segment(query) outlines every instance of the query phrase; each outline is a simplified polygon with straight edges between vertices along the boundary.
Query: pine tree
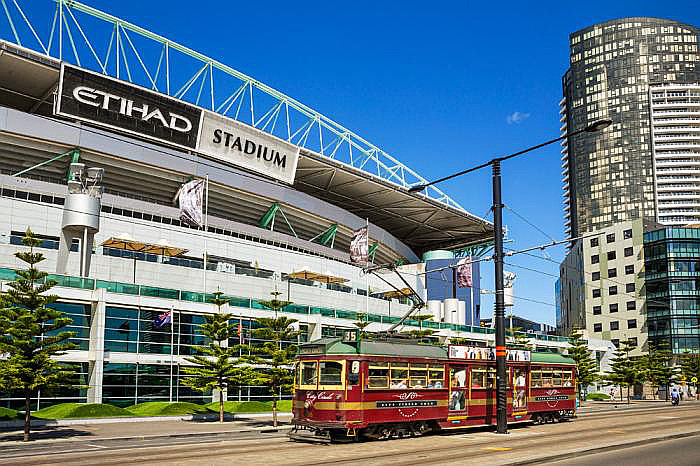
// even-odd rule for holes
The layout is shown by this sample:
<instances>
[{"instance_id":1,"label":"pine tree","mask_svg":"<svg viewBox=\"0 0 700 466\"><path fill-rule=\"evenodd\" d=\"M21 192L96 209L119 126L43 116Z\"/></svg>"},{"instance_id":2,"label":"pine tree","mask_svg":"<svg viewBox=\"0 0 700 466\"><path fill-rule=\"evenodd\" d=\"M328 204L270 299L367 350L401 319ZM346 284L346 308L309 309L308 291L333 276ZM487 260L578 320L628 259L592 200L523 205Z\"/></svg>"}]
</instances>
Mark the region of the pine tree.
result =
<instances>
[{"instance_id":1,"label":"pine tree","mask_svg":"<svg viewBox=\"0 0 700 466\"><path fill-rule=\"evenodd\" d=\"M530 350L532 345L529 338L522 327L514 327L510 328L507 328L506 331L507 347L521 349L526 349Z\"/></svg>"},{"instance_id":2,"label":"pine tree","mask_svg":"<svg viewBox=\"0 0 700 466\"><path fill-rule=\"evenodd\" d=\"M277 300L274 292L275 299L261 303L275 312L275 318L261 318L255 319L260 327L252 331L253 337L264 340L263 346L250 348L250 355L241 358L249 364L257 366L256 370L250 374L254 384L266 386L272 394L273 422L274 427L278 426L277 406L278 396L281 392L290 392L293 386L294 376L292 369L296 354L297 346L291 342L296 342L300 331L294 329L292 325L298 321L283 316L277 318L277 314L281 308L292 303Z\"/></svg>"},{"instance_id":3,"label":"pine tree","mask_svg":"<svg viewBox=\"0 0 700 466\"><path fill-rule=\"evenodd\" d=\"M227 313L221 313L221 306L229 301L223 298L223 292L216 292L211 302L217 306L218 313L205 315L206 323L199 328L206 341L206 346L195 346L196 355L184 359L195 365L182 367L182 372L187 376L182 379L182 383L198 391L219 390L219 421L224 422L224 391L233 386L241 385L248 375L248 368L240 367L241 361L238 357L240 346L226 347L225 345L238 331L236 324L231 323L232 315Z\"/></svg>"},{"instance_id":4,"label":"pine tree","mask_svg":"<svg viewBox=\"0 0 700 466\"><path fill-rule=\"evenodd\" d=\"M632 347L626 342L621 342L619 347L616 351L611 362L611 370L605 374L605 379L610 382L627 388L627 401L629 404L630 396L630 387L641 380L641 376L638 364L634 360L629 357L629 353Z\"/></svg>"},{"instance_id":5,"label":"pine tree","mask_svg":"<svg viewBox=\"0 0 700 466\"><path fill-rule=\"evenodd\" d=\"M699 391L700 385L697 381L700 381L700 356L686 353L681 356L681 372L688 384L694 385L696 398L700 400L700 395Z\"/></svg>"},{"instance_id":6,"label":"pine tree","mask_svg":"<svg viewBox=\"0 0 700 466\"><path fill-rule=\"evenodd\" d=\"M21 242L30 249L13 254L19 259L30 266L26 269L16 271L17 278L9 284L10 290L3 294L0 310L0 354L4 353L8 356L0 361L0 381L7 386L15 387L23 396L25 400L24 441L30 441L31 416L30 401L33 394L41 390L73 385L75 381L75 368L58 362L54 358L63 354L76 346L67 340L77 334L74 332L60 331L73 321L62 312L48 307L59 298L54 295L46 294L57 282L46 279L48 274L37 269L36 265L44 260L43 254L34 251L41 243L28 228Z\"/></svg>"},{"instance_id":7,"label":"pine tree","mask_svg":"<svg viewBox=\"0 0 700 466\"><path fill-rule=\"evenodd\" d=\"M357 321L354 322L355 327L357 327L359 334L359 339L368 339L370 336L370 332L365 332L365 328L369 326L371 322L369 322L368 315L364 313L357 313Z\"/></svg>"},{"instance_id":8,"label":"pine tree","mask_svg":"<svg viewBox=\"0 0 700 466\"><path fill-rule=\"evenodd\" d=\"M654 398L656 398L659 386L666 384L672 376L673 369L669 370L672 360L672 355L667 350L667 345L650 345L648 353L640 357L638 364L642 381L648 381L654 389Z\"/></svg>"},{"instance_id":9,"label":"pine tree","mask_svg":"<svg viewBox=\"0 0 700 466\"><path fill-rule=\"evenodd\" d=\"M568 356L576 362L576 379L580 400L585 399L582 395L587 387L598 379L597 368L597 364L587 346L587 342L582 337L582 332L578 329L573 329L570 335L569 340Z\"/></svg>"}]
</instances>

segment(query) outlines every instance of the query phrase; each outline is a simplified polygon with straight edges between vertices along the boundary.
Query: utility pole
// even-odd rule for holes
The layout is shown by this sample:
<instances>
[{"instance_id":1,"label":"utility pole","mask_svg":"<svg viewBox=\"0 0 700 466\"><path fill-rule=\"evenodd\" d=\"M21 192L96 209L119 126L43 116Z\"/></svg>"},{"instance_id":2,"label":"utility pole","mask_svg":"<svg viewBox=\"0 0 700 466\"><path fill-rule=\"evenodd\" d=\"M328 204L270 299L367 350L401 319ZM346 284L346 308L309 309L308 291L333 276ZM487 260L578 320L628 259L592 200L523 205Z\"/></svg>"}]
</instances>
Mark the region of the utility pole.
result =
<instances>
[{"instance_id":1,"label":"utility pole","mask_svg":"<svg viewBox=\"0 0 700 466\"><path fill-rule=\"evenodd\" d=\"M496 373L497 405L497 433L507 433L507 384L506 361L505 326L505 312L503 266L503 238L502 215L501 164L499 159L494 159L492 163L493 204L494 230L494 263L495 285L495 309L494 313L496 332Z\"/></svg>"}]
</instances>

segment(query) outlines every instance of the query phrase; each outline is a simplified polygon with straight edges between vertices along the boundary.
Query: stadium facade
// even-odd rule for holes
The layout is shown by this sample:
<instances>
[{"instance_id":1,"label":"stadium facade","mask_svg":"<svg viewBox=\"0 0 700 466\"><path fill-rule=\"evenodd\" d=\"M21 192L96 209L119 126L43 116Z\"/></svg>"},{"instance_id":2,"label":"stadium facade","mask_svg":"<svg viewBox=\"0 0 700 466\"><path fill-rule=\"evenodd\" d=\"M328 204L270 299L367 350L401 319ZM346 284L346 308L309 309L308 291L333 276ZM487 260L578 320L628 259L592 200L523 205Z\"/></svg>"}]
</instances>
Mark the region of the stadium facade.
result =
<instances>
[{"instance_id":1,"label":"stadium facade","mask_svg":"<svg viewBox=\"0 0 700 466\"><path fill-rule=\"evenodd\" d=\"M425 275L437 265L453 265L461 256L482 254L493 235L493 224L473 215L435 188L416 194L407 193L411 184L425 180L382 150L302 104L226 66L143 29L76 2L45 2L48 15L64 19L44 37L37 28L23 28L32 43L22 39L22 24L32 26L19 2L6 16L15 22L10 30L2 29L0 48L0 215L0 286L5 287L21 264L15 257L27 227L40 236L45 260L41 265L57 283L58 307L72 317L77 347L62 358L80 366L83 387L44 395L35 400L39 407L59 401L86 401L128 405L144 401L209 401L213 395L193 392L180 384L179 369L201 338L196 327L216 308L208 302L212 292L221 290L230 301L223 310L234 315L244 329L240 338L251 343L255 317L273 316L260 302L275 292L292 303L282 311L298 321L302 340L337 335L364 315L372 322L369 331L386 330L411 308L404 296L406 285L395 273L366 274L350 261L348 252L353 231L368 225L371 261L375 264L397 264L402 277L430 306L435 318L421 325L434 329L438 337L460 336L483 342L493 341L493 330L479 328L479 263L473 263L474 289L454 291L449 271L444 281ZM179 189L192 180L206 180L203 228L184 222L176 202ZM115 30L101 60L88 28L89 21L102 22ZM176 52L204 63L175 86L178 75L173 65ZM151 69L144 51L138 54L136 35L162 45ZM243 387L227 394L228 399L260 399L271 395L259 387ZM215 100L217 71L242 83ZM564 338L532 335L539 346L564 347ZM15 406L20 401L5 393L2 405ZM417 329L419 323L409 318L402 329ZM91 66L85 57L96 58Z\"/></svg>"}]
</instances>

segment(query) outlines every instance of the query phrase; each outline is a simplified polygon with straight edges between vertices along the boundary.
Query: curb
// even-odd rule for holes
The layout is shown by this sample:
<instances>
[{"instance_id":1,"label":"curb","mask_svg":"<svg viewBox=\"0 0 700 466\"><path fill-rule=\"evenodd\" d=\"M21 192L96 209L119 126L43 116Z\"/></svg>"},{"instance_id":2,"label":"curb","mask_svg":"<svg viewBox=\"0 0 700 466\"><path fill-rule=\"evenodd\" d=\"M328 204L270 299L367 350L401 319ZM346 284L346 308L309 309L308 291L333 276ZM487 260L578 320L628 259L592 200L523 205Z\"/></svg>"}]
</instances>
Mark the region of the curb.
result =
<instances>
[{"instance_id":1,"label":"curb","mask_svg":"<svg viewBox=\"0 0 700 466\"><path fill-rule=\"evenodd\" d=\"M31 424L34 427L57 426L55 427L93 424L131 423L146 422L189 421L218 420L218 414L210 415L203 415L160 416L124 417L98 418L60 419L39 419L33 418ZM271 417L273 413L235 413L232 420L239 420ZM0 421L0 429L13 428L24 428L24 420ZM278 417L291 417L293 413L278 413Z\"/></svg>"}]
</instances>

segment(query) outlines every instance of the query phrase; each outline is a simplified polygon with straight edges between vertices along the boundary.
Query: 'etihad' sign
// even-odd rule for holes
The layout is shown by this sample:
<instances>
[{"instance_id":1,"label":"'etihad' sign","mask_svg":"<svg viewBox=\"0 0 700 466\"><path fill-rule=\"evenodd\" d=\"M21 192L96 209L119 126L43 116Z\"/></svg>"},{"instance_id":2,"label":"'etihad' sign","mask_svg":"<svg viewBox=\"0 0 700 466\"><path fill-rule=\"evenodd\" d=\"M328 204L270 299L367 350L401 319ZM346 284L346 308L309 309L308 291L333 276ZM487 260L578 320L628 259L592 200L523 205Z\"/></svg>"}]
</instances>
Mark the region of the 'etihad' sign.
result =
<instances>
[{"instance_id":1,"label":"'etihad' sign","mask_svg":"<svg viewBox=\"0 0 700 466\"><path fill-rule=\"evenodd\" d=\"M55 107L55 114L75 118L102 126L189 149L196 149L197 139L202 110L155 92L98 74L68 65L63 63L58 97Z\"/></svg>"},{"instance_id":2,"label":"'etihad' sign","mask_svg":"<svg viewBox=\"0 0 700 466\"><path fill-rule=\"evenodd\" d=\"M295 175L299 154L299 148L285 141L240 122L222 116L208 111L204 111L198 148L198 152L211 157L290 184L294 182Z\"/></svg>"}]
</instances>

